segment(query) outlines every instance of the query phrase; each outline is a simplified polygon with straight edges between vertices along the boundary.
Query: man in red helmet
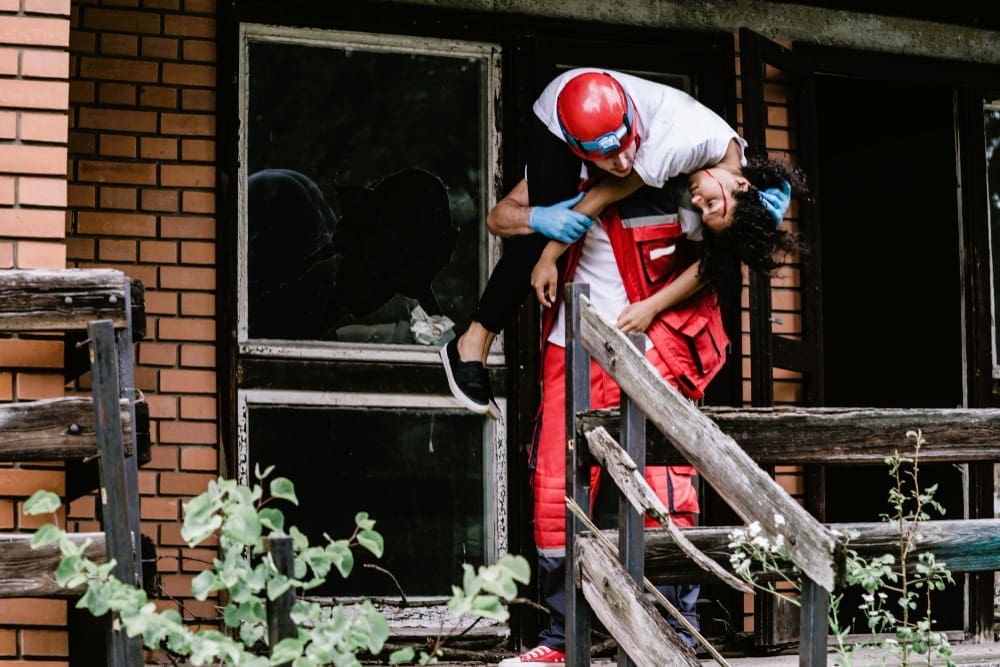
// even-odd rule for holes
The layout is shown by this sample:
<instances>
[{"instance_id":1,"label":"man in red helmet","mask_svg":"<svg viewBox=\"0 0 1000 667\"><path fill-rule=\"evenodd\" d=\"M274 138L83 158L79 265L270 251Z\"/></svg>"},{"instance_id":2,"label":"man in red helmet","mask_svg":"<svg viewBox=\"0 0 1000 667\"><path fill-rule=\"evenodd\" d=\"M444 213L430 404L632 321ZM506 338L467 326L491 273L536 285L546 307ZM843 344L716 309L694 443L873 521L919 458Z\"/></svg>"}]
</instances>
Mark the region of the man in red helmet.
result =
<instances>
[{"instance_id":1,"label":"man in red helmet","mask_svg":"<svg viewBox=\"0 0 1000 667\"><path fill-rule=\"evenodd\" d=\"M568 70L549 83L532 106L536 119L532 124L526 177L490 213L486 221L491 233L506 240L504 254L496 265L465 332L440 350L450 390L463 407L480 414L497 414L485 365L490 344L531 289L529 277L549 240L571 243L583 236L605 207L643 186L662 187L667 179L723 162L744 164L744 141L724 120L685 92L625 73L589 68ZM585 194L579 192L581 169L585 162L610 175ZM699 287L694 269L677 285L678 303ZM527 200L531 205L513 204Z\"/></svg>"}]
</instances>

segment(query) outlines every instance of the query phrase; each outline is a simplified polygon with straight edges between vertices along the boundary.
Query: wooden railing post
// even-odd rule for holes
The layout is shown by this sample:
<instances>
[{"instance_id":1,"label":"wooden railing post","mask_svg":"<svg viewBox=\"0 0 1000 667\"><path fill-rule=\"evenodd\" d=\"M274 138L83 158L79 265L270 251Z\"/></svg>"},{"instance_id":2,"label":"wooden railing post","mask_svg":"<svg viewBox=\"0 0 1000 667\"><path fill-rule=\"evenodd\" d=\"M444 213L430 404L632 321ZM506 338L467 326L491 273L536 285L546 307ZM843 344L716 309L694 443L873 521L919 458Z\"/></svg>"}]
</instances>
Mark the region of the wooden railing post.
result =
<instances>
[{"instance_id":1,"label":"wooden railing post","mask_svg":"<svg viewBox=\"0 0 1000 667\"><path fill-rule=\"evenodd\" d=\"M268 639L271 649L283 639L297 637L297 628L291 618L291 612L295 599L294 589L290 588L274 600L268 600L267 605ZM293 539L289 536L274 536L265 539L265 545L272 558L278 572L288 577L294 577L294 562ZM292 663L284 663L278 667L288 667Z\"/></svg>"},{"instance_id":2,"label":"wooden railing post","mask_svg":"<svg viewBox=\"0 0 1000 667\"><path fill-rule=\"evenodd\" d=\"M644 575L644 515L633 508L624 493L620 489L618 493L619 515L619 548L620 560L629 576L641 587ZM636 471L640 476L644 474L646 449L645 416L640 409L629 397L627 393L622 392L620 403L621 429L621 446L636 464ZM621 646L618 651L617 662L619 667L636 667L634 663ZM640 351L644 350L646 339L645 334L629 334L629 341Z\"/></svg>"},{"instance_id":3,"label":"wooden railing post","mask_svg":"<svg viewBox=\"0 0 1000 667\"><path fill-rule=\"evenodd\" d=\"M590 408L590 355L584 350L580 333L580 314L579 299L581 295L589 295L589 286L571 282L565 288L566 318L565 376L566 380L566 489L568 497L583 509L589 507L591 457L585 439L577 437L576 413ZM575 552L577 534L583 530L582 522L567 511L566 516L565 560L566 564L566 664L570 667L590 667L590 611L578 580L578 565Z\"/></svg>"},{"instance_id":4,"label":"wooden railing post","mask_svg":"<svg viewBox=\"0 0 1000 667\"><path fill-rule=\"evenodd\" d=\"M800 667L819 667L827 664L827 645L829 602L829 592L807 577L803 577L801 598L799 663Z\"/></svg>"}]
</instances>

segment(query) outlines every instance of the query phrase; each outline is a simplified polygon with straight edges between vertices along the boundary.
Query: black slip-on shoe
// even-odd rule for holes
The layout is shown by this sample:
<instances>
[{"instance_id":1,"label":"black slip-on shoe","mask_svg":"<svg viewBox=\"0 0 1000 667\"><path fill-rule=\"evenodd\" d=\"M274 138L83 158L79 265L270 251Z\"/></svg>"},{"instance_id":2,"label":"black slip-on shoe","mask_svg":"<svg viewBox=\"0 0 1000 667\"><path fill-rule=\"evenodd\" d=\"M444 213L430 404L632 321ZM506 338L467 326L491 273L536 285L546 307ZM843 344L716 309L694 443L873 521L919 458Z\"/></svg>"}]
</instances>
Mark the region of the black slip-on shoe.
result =
<instances>
[{"instance_id":1,"label":"black slip-on shoe","mask_svg":"<svg viewBox=\"0 0 1000 667\"><path fill-rule=\"evenodd\" d=\"M461 406L477 414L486 414L490 412L493 401L493 396L488 374L484 365L479 361L463 362L460 357L457 347L457 337L440 348L440 354L451 392Z\"/></svg>"}]
</instances>

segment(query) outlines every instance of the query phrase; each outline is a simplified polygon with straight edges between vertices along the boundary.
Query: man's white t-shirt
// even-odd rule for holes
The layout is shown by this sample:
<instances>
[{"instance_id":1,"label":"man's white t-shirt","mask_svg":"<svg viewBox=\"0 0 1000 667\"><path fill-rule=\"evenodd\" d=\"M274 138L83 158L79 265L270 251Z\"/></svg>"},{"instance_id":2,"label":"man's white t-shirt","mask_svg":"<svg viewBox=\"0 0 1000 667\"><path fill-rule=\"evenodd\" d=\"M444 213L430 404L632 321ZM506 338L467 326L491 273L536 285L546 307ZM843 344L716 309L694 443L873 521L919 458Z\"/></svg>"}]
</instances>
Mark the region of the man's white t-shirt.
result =
<instances>
[{"instance_id":1,"label":"man's white t-shirt","mask_svg":"<svg viewBox=\"0 0 1000 667\"><path fill-rule=\"evenodd\" d=\"M742 153L747 143L717 114L683 91L621 72L591 68L577 68L565 72L551 81L533 105L533 112L559 140L565 140L557 118L556 106L558 95L569 79L586 72L606 72L617 80L631 98L639 118L640 142L633 167L646 185L659 188L668 179L714 165L723 160L730 141L736 138L741 150L741 160L745 165L745 158Z\"/></svg>"}]
</instances>

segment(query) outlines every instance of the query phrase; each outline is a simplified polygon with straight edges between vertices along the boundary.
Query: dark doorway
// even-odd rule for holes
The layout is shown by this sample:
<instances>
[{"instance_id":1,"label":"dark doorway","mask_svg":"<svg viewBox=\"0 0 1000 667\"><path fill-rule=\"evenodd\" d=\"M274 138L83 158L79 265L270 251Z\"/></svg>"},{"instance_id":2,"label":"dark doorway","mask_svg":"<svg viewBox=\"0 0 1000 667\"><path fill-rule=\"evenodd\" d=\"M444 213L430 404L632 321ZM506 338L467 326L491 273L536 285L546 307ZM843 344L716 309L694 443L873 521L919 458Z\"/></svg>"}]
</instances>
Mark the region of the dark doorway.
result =
<instances>
[{"instance_id":1,"label":"dark doorway","mask_svg":"<svg viewBox=\"0 0 1000 667\"><path fill-rule=\"evenodd\" d=\"M963 377L960 246L957 200L953 94L950 87L817 75L817 96L822 234L825 401L828 406L900 407L955 407L963 405ZM827 521L878 521L880 513L889 511L887 496L890 480L885 467L832 467L827 467ZM947 507L949 519L964 515L964 483L961 469L953 465L921 466L920 484L940 483L937 499ZM961 584L949 590L934 610L941 629L961 629L964 622ZM898 434L901 451L908 446L903 433Z\"/></svg>"}]
</instances>

